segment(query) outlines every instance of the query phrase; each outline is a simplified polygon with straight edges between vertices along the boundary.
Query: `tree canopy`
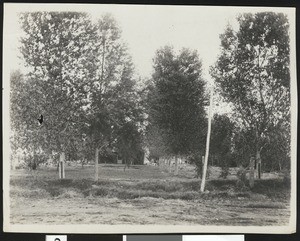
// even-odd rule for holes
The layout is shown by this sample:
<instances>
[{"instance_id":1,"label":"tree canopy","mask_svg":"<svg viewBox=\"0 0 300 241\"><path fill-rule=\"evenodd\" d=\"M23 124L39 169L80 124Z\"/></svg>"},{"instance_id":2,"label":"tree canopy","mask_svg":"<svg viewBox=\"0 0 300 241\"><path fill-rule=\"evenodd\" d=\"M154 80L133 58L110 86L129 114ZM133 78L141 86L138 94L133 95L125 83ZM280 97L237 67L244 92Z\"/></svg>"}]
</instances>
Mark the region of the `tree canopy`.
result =
<instances>
[{"instance_id":1,"label":"tree canopy","mask_svg":"<svg viewBox=\"0 0 300 241\"><path fill-rule=\"evenodd\" d=\"M162 134L163 141L166 146L165 151L173 155L187 155L196 150L201 148L204 141L205 125L206 124L204 107L206 100L204 91L205 83L202 77L202 65L199 59L196 51L192 51L188 49L183 49L177 56L171 47L167 46L158 50L154 59L153 87L149 93L149 101L150 105L149 112L149 129L156 128Z\"/></svg>"},{"instance_id":2,"label":"tree canopy","mask_svg":"<svg viewBox=\"0 0 300 241\"><path fill-rule=\"evenodd\" d=\"M248 144L253 143L252 149L253 149L252 155L256 155L259 162L261 151L269 140L270 134L274 127L286 126L289 133L290 102L289 41L289 24L286 16L280 13L266 12L252 14L243 14L238 17L239 29L235 32L229 25L221 37L221 52L216 63L211 69L211 73L218 87L220 93L226 101L232 104L236 119L244 132L251 133L246 136L249 137Z\"/></svg>"}]
</instances>

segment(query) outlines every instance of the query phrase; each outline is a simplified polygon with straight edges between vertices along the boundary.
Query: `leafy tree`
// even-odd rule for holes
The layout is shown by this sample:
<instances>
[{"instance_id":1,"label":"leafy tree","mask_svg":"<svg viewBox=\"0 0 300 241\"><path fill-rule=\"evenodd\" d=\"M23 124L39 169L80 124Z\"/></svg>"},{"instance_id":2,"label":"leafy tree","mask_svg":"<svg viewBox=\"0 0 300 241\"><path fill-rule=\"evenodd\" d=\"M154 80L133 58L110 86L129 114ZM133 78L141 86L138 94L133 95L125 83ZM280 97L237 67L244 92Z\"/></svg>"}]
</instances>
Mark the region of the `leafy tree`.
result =
<instances>
[{"instance_id":1,"label":"leafy tree","mask_svg":"<svg viewBox=\"0 0 300 241\"><path fill-rule=\"evenodd\" d=\"M246 143L252 144L249 148L252 154L256 156L260 175L261 152L268 142L269 138L274 127L283 125L288 125L290 116L290 87L289 83L290 79L289 64L289 37L288 32L289 26L287 18L284 14L268 12L254 14L244 14L238 17L239 29L235 32L229 25L221 37L221 53L215 65L212 69L211 73L216 82L220 92L226 101L232 104L237 121L241 125L243 132L248 134L243 138L247 138Z\"/></svg>"},{"instance_id":2,"label":"leafy tree","mask_svg":"<svg viewBox=\"0 0 300 241\"><path fill-rule=\"evenodd\" d=\"M175 174L178 174L178 156L183 155L188 155L204 146L205 136L204 137L205 123L205 114L204 107L205 103L204 86L204 80L202 79L201 64L196 51L191 51L183 48L177 57L172 48L167 46L157 51L154 60L154 72L153 77L154 89L152 93L153 97L150 100L149 118L156 127L164 133L163 137L169 153L175 156Z\"/></svg>"},{"instance_id":3,"label":"leafy tree","mask_svg":"<svg viewBox=\"0 0 300 241\"><path fill-rule=\"evenodd\" d=\"M10 105L11 133L12 161L15 155L19 152L23 152L23 160L29 169L36 169L40 163L45 160L44 155L48 153L49 155L49 150L45 140L45 136L41 135L42 131L41 126L39 126L37 118L38 114L35 116L31 115L35 110L35 100L41 100L42 98L40 93L41 89L35 87L35 81L28 81L26 77L19 70L11 72L10 83Z\"/></svg>"},{"instance_id":4,"label":"leafy tree","mask_svg":"<svg viewBox=\"0 0 300 241\"><path fill-rule=\"evenodd\" d=\"M126 157L128 153L134 149L128 150L129 146L126 147L126 143L121 141L124 137L128 135L128 123L129 121L134 123L129 129L136 133L139 123L140 110L138 93L135 87L134 69L131 58L124 43L121 38L121 31L113 17L109 14L101 17L97 24L97 35L99 47L97 49L95 64L97 68L94 80L91 86L90 104L86 110L89 117L89 127L88 135L91 139L95 150L95 163L98 164L99 153L104 156L113 149L118 149L120 155ZM96 164L96 174L98 169ZM97 173L95 178L98 179ZM136 126L135 130L133 126Z\"/></svg>"},{"instance_id":5,"label":"leafy tree","mask_svg":"<svg viewBox=\"0 0 300 241\"><path fill-rule=\"evenodd\" d=\"M77 12L28 12L20 14L20 20L21 26L24 32L24 36L21 41L22 42L21 53L29 70L29 74L26 78L26 101L18 103L23 124L26 128L25 136L33 143L37 142L41 144L44 151L49 150L62 153L68 152L72 143L71 137L74 138L82 139L82 130L86 126L85 117L85 109L88 102L90 87L90 83L96 71L94 67L97 34L95 28L86 14ZM41 114L45 117L42 125L37 128L37 119Z\"/></svg>"},{"instance_id":6,"label":"leafy tree","mask_svg":"<svg viewBox=\"0 0 300 241\"><path fill-rule=\"evenodd\" d=\"M149 149L149 153L152 158L159 159L159 157L167 157L171 155L173 155L169 152L167 144L165 143L166 137L162 129L156 124L155 123L155 119L154 114L155 112L151 114L151 112L147 114L147 119L146 117L147 122L145 132L145 137L144 137L146 144L147 145ZM155 86L153 82L154 81L148 80L144 89L144 102L145 112L153 111L153 108L151 111L151 104L153 104L157 95Z\"/></svg>"},{"instance_id":7,"label":"leafy tree","mask_svg":"<svg viewBox=\"0 0 300 241\"><path fill-rule=\"evenodd\" d=\"M217 164L225 168L231 166L232 156L231 158L232 141L234 128L234 124L230 119L228 116L224 115L215 114L212 121L212 126L210 150L212 158L216 158L217 160Z\"/></svg>"},{"instance_id":8,"label":"leafy tree","mask_svg":"<svg viewBox=\"0 0 300 241\"><path fill-rule=\"evenodd\" d=\"M286 127L282 125L274 127L270 130L269 139L270 140L262 151L262 159L264 164L263 166L265 170L270 171L278 171L289 170L290 168L290 142L291 140L290 133Z\"/></svg>"}]
</instances>

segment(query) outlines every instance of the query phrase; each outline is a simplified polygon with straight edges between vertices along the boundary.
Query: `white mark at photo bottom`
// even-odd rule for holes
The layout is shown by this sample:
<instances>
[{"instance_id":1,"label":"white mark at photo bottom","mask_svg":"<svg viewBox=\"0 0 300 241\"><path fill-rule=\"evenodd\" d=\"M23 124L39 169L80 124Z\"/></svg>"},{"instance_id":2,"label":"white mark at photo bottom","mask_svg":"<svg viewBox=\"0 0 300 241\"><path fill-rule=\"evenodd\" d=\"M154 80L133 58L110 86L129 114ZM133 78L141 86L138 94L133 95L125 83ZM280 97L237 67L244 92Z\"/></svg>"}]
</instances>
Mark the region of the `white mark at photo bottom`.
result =
<instances>
[{"instance_id":1,"label":"white mark at photo bottom","mask_svg":"<svg viewBox=\"0 0 300 241\"><path fill-rule=\"evenodd\" d=\"M67 235L46 235L46 241L67 241Z\"/></svg>"},{"instance_id":2,"label":"white mark at photo bottom","mask_svg":"<svg viewBox=\"0 0 300 241\"><path fill-rule=\"evenodd\" d=\"M182 241L244 241L244 235L183 235L182 237Z\"/></svg>"}]
</instances>

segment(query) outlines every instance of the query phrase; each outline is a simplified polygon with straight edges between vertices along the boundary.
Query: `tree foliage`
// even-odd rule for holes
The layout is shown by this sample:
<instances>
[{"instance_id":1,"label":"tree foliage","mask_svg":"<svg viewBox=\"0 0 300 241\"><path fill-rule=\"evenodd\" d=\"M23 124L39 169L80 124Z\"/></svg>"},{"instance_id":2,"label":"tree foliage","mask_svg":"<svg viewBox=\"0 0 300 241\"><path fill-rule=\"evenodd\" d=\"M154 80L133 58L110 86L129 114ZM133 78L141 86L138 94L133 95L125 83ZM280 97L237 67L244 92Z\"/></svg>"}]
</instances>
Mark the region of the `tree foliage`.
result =
<instances>
[{"instance_id":1,"label":"tree foliage","mask_svg":"<svg viewBox=\"0 0 300 241\"><path fill-rule=\"evenodd\" d=\"M232 165L231 160L232 162L232 142L234 130L234 123L232 122L228 116L224 115L215 114L212 121L211 141L210 148L211 157L217 160L217 165L224 166L228 167L228 166Z\"/></svg>"},{"instance_id":2,"label":"tree foliage","mask_svg":"<svg viewBox=\"0 0 300 241\"><path fill-rule=\"evenodd\" d=\"M82 134L81 129L85 126L84 117L84 108L87 104L90 82L94 75L95 69L93 64L96 45L95 41L96 39L95 29L86 14L74 12L34 12L32 13L23 13L20 17L21 26L25 33L22 42L21 52L26 64L30 71L26 79L31 90L30 101L23 102L22 111L22 115L28 117L23 119L26 123L29 130L36 132L36 136L43 136L44 140L39 143L43 143L53 150L60 152L67 150L72 141L71 138L82 138ZM41 113L44 117L44 122L37 131L37 118Z\"/></svg>"},{"instance_id":3,"label":"tree foliage","mask_svg":"<svg viewBox=\"0 0 300 241\"><path fill-rule=\"evenodd\" d=\"M205 103L204 86L204 81L202 77L202 65L198 57L197 52L186 49L182 49L180 53L176 56L172 47L167 46L158 50L154 59L153 87L149 93L149 128L157 129L156 133L162 133L161 137L166 146L165 151L172 155L187 155L194 151L203 148L205 124L206 124L204 107Z\"/></svg>"},{"instance_id":4,"label":"tree foliage","mask_svg":"<svg viewBox=\"0 0 300 241\"><path fill-rule=\"evenodd\" d=\"M91 93L90 104L87 110L90 122L89 135L92 138L93 146L101 149L102 154L109 152L113 149L126 159L136 155L142 143L137 141L140 139L139 125L142 123L141 114L141 110L139 100L139 95L135 87L136 81L134 75L134 70L131 58L124 43L121 38L121 31L112 15L103 15L97 24L97 36L99 47L96 54L96 74L91 89ZM132 140L133 136L138 137L134 145ZM124 141L128 137L128 142Z\"/></svg>"},{"instance_id":5,"label":"tree foliage","mask_svg":"<svg viewBox=\"0 0 300 241\"><path fill-rule=\"evenodd\" d=\"M214 67L211 69L211 73L219 89L220 93L226 101L232 104L236 119L243 133L248 133L242 137L248 139L244 142L253 145L246 148L251 149L251 153L260 159L260 153L270 140L274 128L286 126L289 133L290 103L289 38L288 32L289 26L287 18L284 14L268 12L254 14L244 14L238 17L239 29L235 32L229 25L221 37L221 53Z\"/></svg>"}]
</instances>

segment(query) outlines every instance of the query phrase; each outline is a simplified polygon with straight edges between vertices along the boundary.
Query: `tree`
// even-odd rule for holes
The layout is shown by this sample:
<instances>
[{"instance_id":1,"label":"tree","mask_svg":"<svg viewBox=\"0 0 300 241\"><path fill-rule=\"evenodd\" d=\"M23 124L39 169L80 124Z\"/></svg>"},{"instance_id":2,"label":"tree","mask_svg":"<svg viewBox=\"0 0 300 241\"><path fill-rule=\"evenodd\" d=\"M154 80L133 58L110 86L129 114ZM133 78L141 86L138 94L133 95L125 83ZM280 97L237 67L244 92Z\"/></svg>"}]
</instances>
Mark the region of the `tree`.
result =
<instances>
[{"instance_id":1,"label":"tree","mask_svg":"<svg viewBox=\"0 0 300 241\"><path fill-rule=\"evenodd\" d=\"M204 81L202 77L201 64L196 51L191 51L183 48L177 57L172 48L167 46L157 51L154 60L154 71L153 78L154 88L151 94L150 102L149 119L153 122L150 124L155 126L164 133L163 137L169 152L175 156L175 174L178 174L178 157L184 155L188 155L204 146L205 140L204 129L205 131L205 112L204 107L206 99L204 93Z\"/></svg>"},{"instance_id":2,"label":"tree","mask_svg":"<svg viewBox=\"0 0 300 241\"><path fill-rule=\"evenodd\" d=\"M137 129L138 124L138 120L136 119L139 115L139 99L138 94L135 88L134 70L131 58L124 43L121 38L121 31L112 15L107 14L101 17L97 24L97 35L99 47L97 49L95 64L97 68L94 80L91 86L90 104L86 110L89 117L89 127L88 135L91 139L95 150L95 179L98 179L98 162L99 153L104 156L107 151L112 149L116 149L121 152L120 155L127 156L129 146L121 146L126 144L119 139L123 139L128 133L128 121L133 122ZM136 130L132 125L129 129L135 132Z\"/></svg>"},{"instance_id":3,"label":"tree","mask_svg":"<svg viewBox=\"0 0 300 241\"><path fill-rule=\"evenodd\" d=\"M287 126L280 125L282 126L277 126L272 128L269 132L269 140L270 140L262 151L262 158L264 165L264 169L268 171L278 171L289 170L290 168L290 144L291 140L290 133L286 127Z\"/></svg>"},{"instance_id":4,"label":"tree","mask_svg":"<svg viewBox=\"0 0 300 241\"><path fill-rule=\"evenodd\" d=\"M148 80L145 85L143 98L143 102L147 119L146 117L147 122L145 130L145 142L149 149L149 153L152 158L159 159L160 157L164 157L165 158L170 156L171 154L168 149L168 147L165 142L166 138L165 134L164 134L162 129L156 124L155 125L155 120L154 113L149 115L149 113L148 113L151 109L151 105L156 102L154 102L156 97L156 92L155 86L152 80Z\"/></svg>"},{"instance_id":5,"label":"tree","mask_svg":"<svg viewBox=\"0 0 300 241\"><path fill-rule=\"evenodd\" d=\"M94 66L97 44L96 40L97 36L95 28L86 14L77 12L30 12L20 14L20 20L21 26L24 32L24 36L21 41L22 42L21 53L29 70L29 74L26 78L27 92L27 98L25 102L18 102L23 123L27 130L25 134L32 143L42 143L44 151L49 150L61 153L61 157L68 151L72 143L71 138L75 138L82 139L83 134L82 130L86 127L85 114L85 109L89 99L90 83L94 76L96 70ZM44 123L37 129L36 120L42 113L44 117Z\"/></svg>"},{"instance_id":6,"label":"tree","mask_svg":"<svg viewBox=\"0 0 300 241\"><path fill-rule=\"evenodd\" d=\"M268 12L253 14L244 14L238 17L239 29L235 32L229 25L221 37L221 53L215 65L211 70L211 74L215 80L221 94L227 102L232 104L236 119L246 135L245 138L249 138L246 142L254 144L247 149L253 150L251 154L256 156L258 172L260 179L261 157L261 152L268 142L273 127L284 125L289 125L290 111L290 87L289 83L290 79L289 64L289 37L288 32L289 26L287 18L284 14Z\"/></svg>"},{"instance_id":7,"label":"tree","mask_svg":"<svg viewBox=\"0 0 300 241\"><path fill-rule=\"evenodd\" d=\"M232 150L232 141L234 128L234 124L230 119L228 116L224 115L215 114L212 121L212 129L210 149L211 155L213 159L217 159L217 164L225 168L229 167L231 164L232 159L231 154Z\"/></svg>"},{"instance_id":8,"label":"tree","mask_svg":"<svg viewBox=\"0 0 300 241\"><path fill-rule=\"evenodd\" d=\"M34 82L29 82L27 78L19 70L11 72L10 83L10 102L11 136L12 158L19 152L23 152L23 161L25 161L26 166L31 169L35 170L41 162L45 160L44 155L48 153L49 155L49 151L47 148L47 142L45 142L45 137L41 135L42 131L37 119L38 115L34 116L33 115L36 105L35 100L41 100L40 89L35 87Z\"/></svg>"}]
</instances>

